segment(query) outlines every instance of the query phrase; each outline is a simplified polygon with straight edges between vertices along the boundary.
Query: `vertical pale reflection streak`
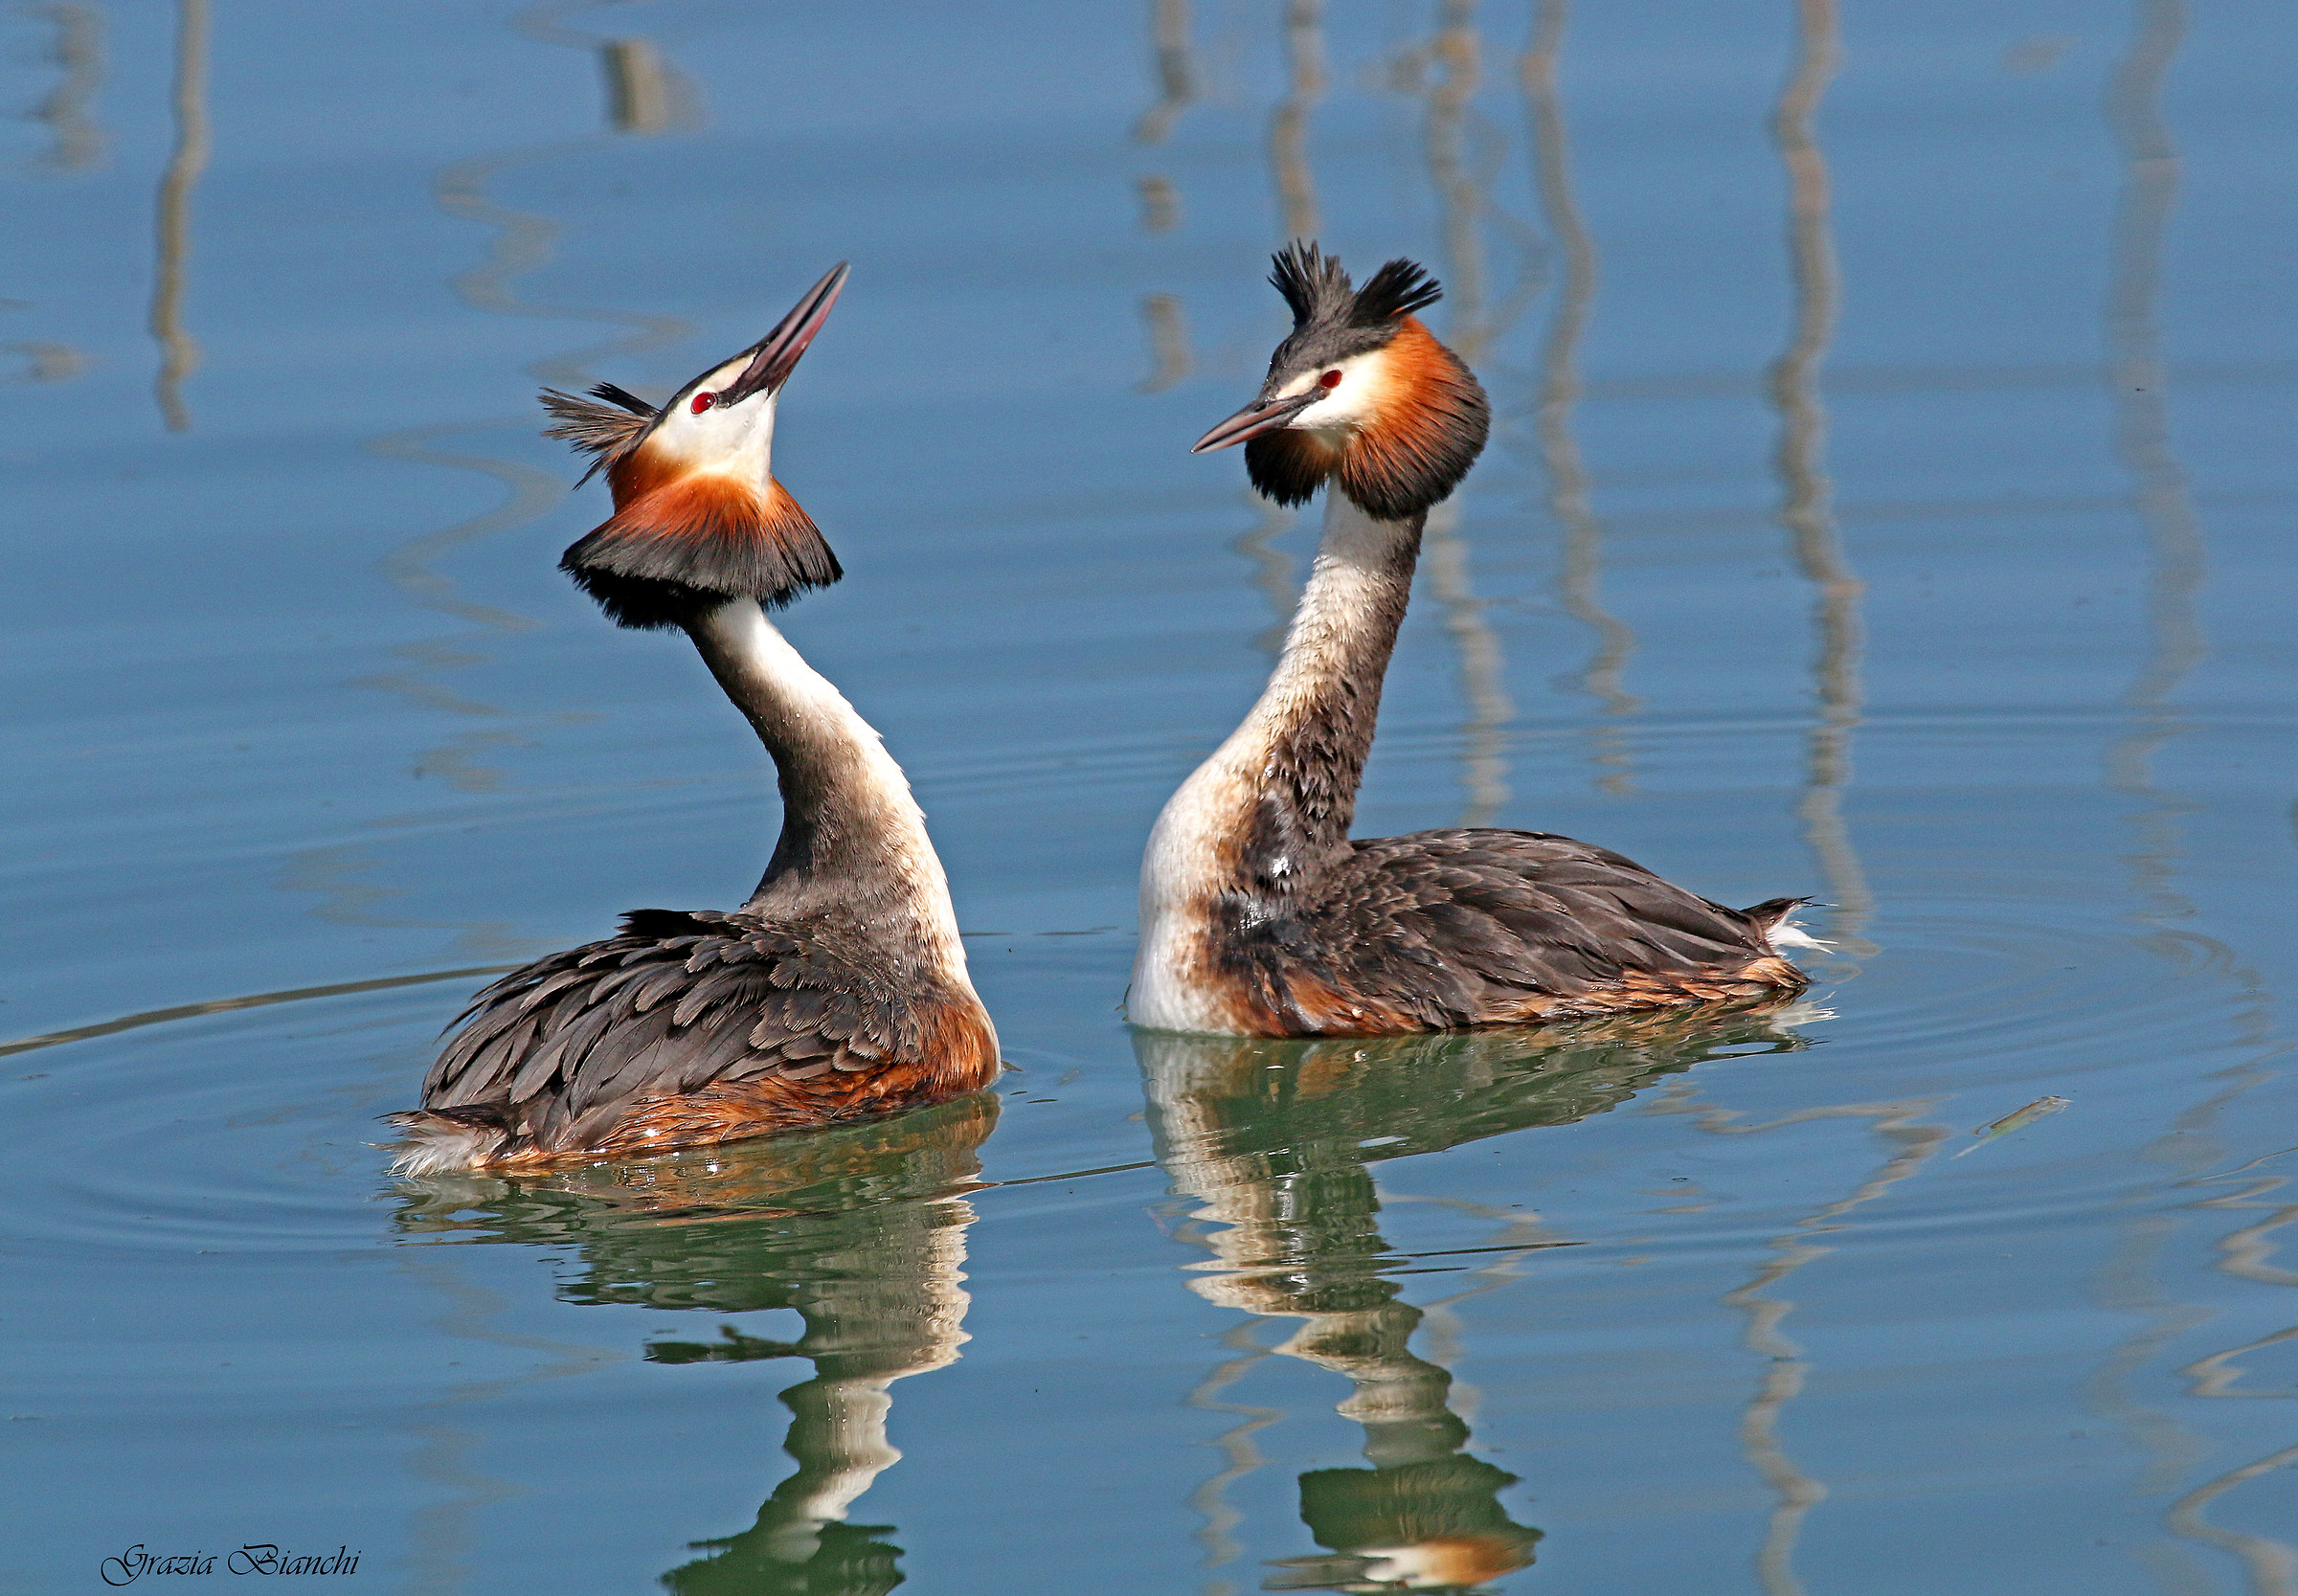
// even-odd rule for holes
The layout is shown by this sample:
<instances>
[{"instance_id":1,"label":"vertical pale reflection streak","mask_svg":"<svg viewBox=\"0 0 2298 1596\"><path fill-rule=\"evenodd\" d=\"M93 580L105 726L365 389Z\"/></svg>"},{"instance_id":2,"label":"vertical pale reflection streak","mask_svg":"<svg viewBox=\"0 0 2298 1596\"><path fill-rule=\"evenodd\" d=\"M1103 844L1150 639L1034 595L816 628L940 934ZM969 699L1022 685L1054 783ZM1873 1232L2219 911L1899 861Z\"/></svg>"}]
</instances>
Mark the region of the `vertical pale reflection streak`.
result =
<instances>
[{"instance_id":1,"label":"vertical pale reflection streak","mask_svg":"<svg viewBox=\"0 0 2298 1596\"><path fill-rule=\"evenodd\" d=\"M2187 28L2183 0L2139 0L2133 39L2105 96L2104 115L2125 169L2114 223L2105 318L2114 454L2132 483L2134 504L2149 541L2148 655L2124 697L2135 724L2105 752L2106 785L2148 805L2131 819L2138 843L2129 856L2144 920L2177 923L2191 918L2195 908L2175 885L2179 817L2200 807L2161 788L2152 768L2155 753L2186 729L2170 697L2207 654L2197 603L2206 572L2205 539L2171 440L2168 373L2159 318L2164 246L2180 179L2180 158L2161 110L2162 86ZM2143 1406L2125 1390L2126 1381L2177 1336L2215 1316L2202 1306L2174 1301L2156 1282L2153 1265L2178 1225L2165 1215L2139 1219L2100 1278L2105 1301L2148 1318L2086 1383L2092 1398L2152 1454L2138 1490L2166 1491L2208 1451L2208 1443L2169 1414ZM2294 1448L2221 1473L2186 1493L2165 1511L2164 1525L2174 1536L2233 1554L2257 1596L2298 1596L2298 1555L2286 1540L2219 1528L2201 1516L2215 1497L2298 1457ZM2218 1154L2214 1141L2199 1135L2233 1099L2266 1078L2271 1021L2263 977L2221 946L2208 945L2224 958L2247 998L2241 1019L2242 1039L2259 1051L2249 1063L2214 1074L2219 1088L2147 1151L2151 1158L2184 1166L2191 1183ZM2219 1239L2216 1269L2262 1284L2288 1286L2294 1277L2264 1267L2264 1236L2291 1214L2288 1209ZM2194 1397L2229 1397L2234 1357L2298 1332L2297 1327L2194 1360L2184 1369ZM2203 938L2166 926L2151 940L2165 956L2184 963ZM2191 1571L2161 1547L2152 1561L2159 1574L2175 1579ZM2245 1205L2251 1192L2206 1200L2196 1207Z\"/></svg>"},{"instance_id":2,"label":"vertical pale reflection streak","mask_svg":"<svg viewBox=\"0 0 2298 1596\"><path fill-rule=\"evenodd\" d=\"M1849 1195L1815 1210L1766 1244L1777 1254L1746 1283L1718 1300L1745 1315L1744 1345L1769 1362L1744 1411L1738 1432L1744 1454L1776 1497L1754 1566L1765 1596L1801 1596L1803 1587L1792 1567L1793 1551L1805 1517L1828 1489L1790 1456L1778 1433L1786 1407L1802 1390L1811 1366L1800 1346L1782 1333L1781 1325L1797 1305L1791 1299L1766 1294L1772 1287L1836 1248L1816 1245L1810 1238L1842 1228L1836 1222L1915 1174L1950 1136L1947 1128L1919 1121L1934 1105L1927 1099L1874 1104L1836 1105L1802 1110L1752 1127L1735 1124L1736 1112L1701 1107L1698 1090L1687 1087L1666 1094L1647 1113L1694 1114L1697 1129L1715 1135L1756 1135L1813 1120L1864 1118L1892 1150L1881 1165Z\"/></svg>"},{"instance_id":3,"label":"vertical pale reflection streak","mask_svg":"<svg viewBox=\"0 0 2298 1596\"><path fill-rule=\"evenodd\" d=\"M1769 394L1782 422L1774 461L1785 494L1780 513L1803 573L1817 591L1819 719L1812 733L1806 793L1798 812L1838 905L1833 930L1851 952L1869 951L1857 935L1871 911L1871 901L1839 810L1851 729L1858 721L1859 583L1847 567L1832 519L1823 457L1825 415L1818 389L1818 367L1831 339L1839 303L1839 280L1829 229L1830 177L1814 131L1817 107L1838 61L1838 25L1833 0L1797 0L1794 59L1772 116L1771 130L1789 179L1788 241L1794 315L1790 341L1769 373ZM1744 1344L1769 1361L1740 1421L1744 1455L1776 1497L1754 1566L1766 1596L1802 1596L1791 1560L1803 1520L1827 1489L1790 1456L1778 1433L1785 1409L1802 1391L1811 1363L1780 1328L1795 1303L1765 1293L1828 1250L1807 1240L1812 1231L1911 1174L1945 1140L1946 1131L1913 1123L1914 1107L1891 1104L1878 1117L1875 1129L1900 1145L1881 1170L1850 1198L1816 1212L1769 1243L1779 1256L1722 1302L1746 1315ZM1812 1111L1798 1117L1877 1112L1856 1108Z\"/></svg>"},{"instance_id":4,"label":"vertical pale reflection streak","mask_svg":"<svg viewBox=\"0 0 2298 1596\"><path fill-rule=\"evenodd\" d=\"M99 165L105 150L102 130L87 113L88 107L105 74L103 14L92 5L61 0L55 4L25 8L31 14L48 19L56 31L45 59L58 70L57 81L27 116L48 127L53 139L50 149L28 164L32 171L63 175ZM0 377L0 382L20 381L42 383L71 380L84 373L90 362L86 354L73 346L52 340L33 339L0 344L0 353L23 358L22 372ZM9 308L26 308L10 301Z\"/></svg>"},{"instance_id":5,"label":"vertical pale reflection streak","mask_svg":"<svg viewBox=\"0 0 2298 1596\"><path fill-rule=\"evenodd\" d=\"M1498 327L1486 315L1486 263L1478 226L1488 206L1488 179L1473 171L1464 147L1468 108L1481 78L1474 0L1441 0L1441 22L1428 52L1443 74L1429 89L1426 126L1427 158L1444 241L1450 344L1472 368L1481 362ZM1498 635L1482 613L1486 605L1474 592L1467 542L1458 535L1462 501L1457 494L1430 510L1425 529L1423 566L1430 591L1443 607L1445 630L1454 644L1469 714L1462 726L1461 780L1465 800L1457 824L1468 826L1489 824L1511 797L1505 754L1505 730L1516 710L1504 687L1505 663Z\"/></svg>"},{"instance_id":6,"label":"vertical pale reflection streak","mask_svg":"<svg viewBox=\"0 0 2298 1596\"><path fill-rule=\"evenodd\" d=\"M2167 697L2204 656L2205 644L2194 604L2204 575L2204 548L2183 473L2170 445L2168 384L2157 314L2164 238L2176 195L2180 164L2159 108L2162 80L2185 33L2182 0L2141 0L2138 34L2106 95L2106 117L2125 164L2125 182L2114 224L2112 272L2106 311L2115 455L2133 483L2138 513L2148 534L2152 560L2148 608L2152 645L2147 663L2124 698L2139 713L2140 729L2113 745L2106 757L2109 786L2152 798L2156 808L2141 820L2148 886L2159 892L2177 850L2171 830L2174 808L2152 785L2149 762L2153 752L2180 729ZM2182 898L2157 908L2191 913Z\"/></svg>"},{"instance_id":7,"label":"vertical pale reflection streak","mask_svg":"<svg viewBox=\"0 0 2298 1596\"><path fill-rule=\"evenodd\" d=\"M200 348L184 326L183 305L191 246L191 207L193 191L209 158L211 146L208 101L209 0L178 0L176 42L171 97L176 139L159 188L156 206L155 276L148 325L162 353L153 390L167 428L173 433L190 430L192 419L179 389L199 364Z\"/></svg>"},{"instance_id":8,"label":"vertical pale reflection streak","mask_svg":"<svg viewBox=\"0 0 2298 1596\"><path fill-rule=\"evenodd\" d=\"M1874 902L1840 807L1849 779L1852 731L1860 721L1861 585L1845 557L1832 513L1832 487L1824 468L1825 414L1818 374L1838 314L1841 282L1830 231L1831 190L1828 169L1814 131L1817 107L1839 61L1839 25L1835 0L1796 0L1796 57L1772 117L1772 132L1788 177L1790 208L1788 237L1794 317L1790 341L1769 372L1769 393L1781 422L1774 463L1784 493L1778 518L1791 535L1793 558L1817 594L1814 614L1820 650L1813 670L1819 713L1810 736L1806 786L1797 813L1836 904L1830 931L1846 954L1866 957L1877 950L1860 933L1873 915Z\"/></svg>"},{"instance_id":9,"label":"vertical pale reflection streak","mask_svg":"<svg viewBox=\"0 0 2298 1596\"><path fill-rule=\"evenodd\" d=\"M1429 58L1441 67L1441 76L1429 87L1426 124L1427 161L1437 207L1447 270L1445 285L1451 344L1473 366L1484 356L1492 329L1485 320L1486 264L1478 226L1488 203L1487 182L1472 169L1464 145L1468 108L1481 81L1480 39L1474 24L1476 0L1439 0L1441 20L1428 50Z\"/></svg>"},{"instance_id":10,"label":"vertical pale reflection streak","mask_svg":"<svg viewBox=\"0 0 2298 1596\"><path fill-rule=\"evenodd\" d=\"M56 85L30 113L31 119L47 125L54 139L51 149L33 163L37 169L60 172L81 170L100 163L105 150L102 130L86 112L104 77L104 25L102 13L91 5L60 0L56 3L31 9L53 23L56 34L47 58L60 72Z\"/></svg>"},{"instance_id":11,"label":"vertical pale reflection streak","mask_svg":"<svg viewBox=\"0 0 2298 1596\"><path fill-rule=\"evenodd\" d=\"M1135 124L1134 138L1143 145L1158 145L1166 138L1176 118L1194 100L1194 83L1189 56L1190 17L1186 0L1155 0L1152 9L1153 54L1160 99ZM1141 312L1150 345L1151 371L1136 388L1137 393L1150 395L1173 387L1191 372L1193 362L1182 300L1172 293L1153 292L1143 296ZM1170 232L1179 225L1179 194L1169 178L1152 172L1137 179L1143 228L1153 234Z\"/></svg>"},{"instance_id":12,"label":"vertical pale reflection streak","mask_svg":"<svg viewBox=\"0 0 2298 1596\"><path fill-rule=\"evenodd\" d=\"M1152 371L1136 387L1136 392L1144 394L1161 393L1187 377L1193 366L1186 323L1179 296L1166 293L1154 292L1144 296L1141 308L1149 339L1152 361Z\"/></svg>"},{"instance_id":13,"label":"vertical pale reflection streak","mask_svg":"<svg viewBox=\"0 0 2298 1596\"><path fill-rule=\"evenodd\" d=\"M1321 0L1286 0L1282 20L1287 79L1287 94L1270 120L1268 155L1279 209L1280 243L1315 236L1320 224L1315 171L1307 150L1309 120L1328 84ZM1271 624L1253 640L1253 647L1273 661L1278 655L1298 596L1292 573L1293 561L1275 543L1297 520L1296 511L1247 491L1244 497L1261 518L1232 542L1231 551L1253 563L1252 581L1271 608Z\"/></svg>"},{"instance_id":14,"label":"vertical pale reflection streak","mask_svg":"<svg viewBox=\"0 0 2298 1596\"><path fill-rule=\"evenodd\" d=\"M1320 222L1314 174L1305 150L1309 118L1326 91L1327 81L1322 28L1322 0L1286 0L1283 27L1288 91L1270 121L1269 146L1281 213L1283 241L1316 237Z\"/></svg>"},{"instance_id":15,"label":"vertical pale reflection streak","mask_svg":"<svg viewBox=\"0 0 2298 1596\"><path fill-rule=\"evenodd\" d=\"M1538 0L1532 39L1519 65L1530 121L1532 164L1543 217L1563 258L1562 282L1542 348L1535 426L1548 483L1547 508L1564 534L1563 563L1554 588L1560 609L1593 633L1596 645L1587 664L1569 679L1569 686L1595 698L1604 715L1589 731L1589 757L1598 790L1624 794L1633 788L1630 748L1615 719L1636 713L1641 701L1624 690L1622 674L1636 646L1633 629L1604 608L1598 594L1603 528L1590 505L1592 483L1571 423L1582 389L1576 360L1597 292L1599 256L1572 189L1568 136L1557 82L1569 0Z\"/></svg>"},{"instance_id":16,"label":"vertical pale reflection streak","mask_svg":"<svg viewBox=\"0 0 2298 1596\"><path fill-rule=\"evenodd\" d=\"M617 134L655 135L700 125L702 119L699 94L693 83L648 37L600 39L597 51L607 93L609 124Z\"/></svg>"},{"instance_id":17,"label":"vertical pale reflection streak","mask_svg":"<svg viewBox=\"0 0 2298 1596\"><path fill-rule=\"evenodd\" d=\"M1196 98L1190 56L1191 17L1188 0L1152 0L1151 10L1154 59L1160 98L1136 124L1134 135L1140 144L1155 145L1163 142L1176 119Z\"/></svg>"}]
</instances>

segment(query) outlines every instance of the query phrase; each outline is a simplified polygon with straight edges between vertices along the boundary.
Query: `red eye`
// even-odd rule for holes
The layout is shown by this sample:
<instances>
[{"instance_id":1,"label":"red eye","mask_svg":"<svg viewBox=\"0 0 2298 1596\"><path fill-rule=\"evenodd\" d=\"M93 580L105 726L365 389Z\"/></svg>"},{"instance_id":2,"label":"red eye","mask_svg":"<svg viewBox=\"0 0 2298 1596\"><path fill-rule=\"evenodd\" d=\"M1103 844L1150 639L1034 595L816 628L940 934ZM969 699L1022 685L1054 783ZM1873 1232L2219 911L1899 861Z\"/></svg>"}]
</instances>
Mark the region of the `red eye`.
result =
<instances>
[{"instance_id":1,"label":"red eye","mask_svg":"<svg viewBox=\"0 0 2298 1596\"><path fill-rule=\"evenodd\" d=\"M1318 380L1320 386L1328 390L1336 387L1342 381L1342 373L1337 370L1331 370L1322 373Z\"/></svg>"},{"instance_id":2,"label":"red eye","mask_svg":"<svg viewBox=\"0 0 2298 1596\"><path fill-rule=\"evenodd\" d=\"M691 413L698 415L711 408L716 399L716 393L706 391L697 393L692 399L690 407Z\"/></svg>"}]
</instances>

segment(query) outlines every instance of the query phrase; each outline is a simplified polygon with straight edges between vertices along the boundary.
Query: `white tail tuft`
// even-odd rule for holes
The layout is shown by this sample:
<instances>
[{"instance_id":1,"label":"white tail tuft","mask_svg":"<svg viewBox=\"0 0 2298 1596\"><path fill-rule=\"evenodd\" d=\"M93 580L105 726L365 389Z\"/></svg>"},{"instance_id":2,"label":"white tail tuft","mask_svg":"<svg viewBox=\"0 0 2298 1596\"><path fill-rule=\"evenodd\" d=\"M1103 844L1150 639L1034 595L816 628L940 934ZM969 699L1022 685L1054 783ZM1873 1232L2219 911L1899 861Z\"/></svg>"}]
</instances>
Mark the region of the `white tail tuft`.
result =
<instances>
[{"instance_id":1,"label":"white tail tuft","mask_svg":"<svg viewBox=\"0 0 2298 1596\"><path fill-rule=\"evenodd\" d=\"M1747 911L1750 916L1769 914L1769 923L1763 927L1763 933L1774 954L1789 948L1801 948L1823 952L1833 952L1835 944L1813 936L1795 924L1792 918L1796 910L1810 903L1807 898L1773 900Z\"/></svg>"},{"instance_id":2,"label":"white tail tuft","mask_svg":"<svg viewBox=\"0 0 2298 1596\"><path fill-rule=\"evenodd\" d=\"M385 1116L387 1121L405 1133L404 1138L388 1149L395 1155L390 1172L399 1177L421 1177L481 1167L504 1142L507 1134L499 1127L482 1125L430 1112L417 1111Z\"/></svg>"},{"instance_id":3,"label":"white tail tuft","mask_svg":"<svg viewBox=\"0 0 2298 1596\"><path fill-rule=\"evenodd\" d=\"M1787 948L1804 948L1824 952L1832 952L1836 944L1813 936L1785 917L1769 929L1766 934L1775 952Z\"/></svg>"}]
</instances>

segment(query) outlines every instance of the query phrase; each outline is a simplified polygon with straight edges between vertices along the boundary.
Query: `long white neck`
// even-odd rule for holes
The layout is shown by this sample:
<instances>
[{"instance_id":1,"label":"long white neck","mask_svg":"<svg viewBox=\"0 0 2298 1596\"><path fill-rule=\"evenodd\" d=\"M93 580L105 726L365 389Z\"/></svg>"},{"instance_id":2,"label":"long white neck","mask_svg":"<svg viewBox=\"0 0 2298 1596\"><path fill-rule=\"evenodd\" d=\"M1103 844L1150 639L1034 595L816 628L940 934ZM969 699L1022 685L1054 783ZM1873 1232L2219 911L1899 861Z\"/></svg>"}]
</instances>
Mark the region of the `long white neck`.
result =
<instances>
[{"instance_id":1,"label":"long white neck","mask_svg":"<svg viewBox=\"0 0 2298 1596\"><path fill-rule=\"evenodd\" d=\"M900 929L925 941L962 980L964 958L946 879L907 780L876 732L828 681L807 663L753 601L743 598L709 611L687 625L689 635L723 689L749 720L775 761L784 812L782 829L768 867L747 909L788 913L833 904L850 907L870 924L887 917L909 923Z\"/></svg>"},{"instance_id":2,"label":"long white neck","mask_svg":"<svg viewBox=\"0 0 2298 1596\"><path fill-rule=\"evenodd\" d=\"M1225 1029L1202 990L1199 948L1225 898L1241 913L1273 912L1346 848L1355 802L1375 726L1385 673L1408 599L1424 515L1400 522L1375 520L1341 494L1329 490L1322 539L1277 665L1262 694L1235 731L1178 790L1160 815L1144 856L1140 893L1141 937L1129 1013L1137 1023L1185 1030Z\"/></svg>"}]
</instances>

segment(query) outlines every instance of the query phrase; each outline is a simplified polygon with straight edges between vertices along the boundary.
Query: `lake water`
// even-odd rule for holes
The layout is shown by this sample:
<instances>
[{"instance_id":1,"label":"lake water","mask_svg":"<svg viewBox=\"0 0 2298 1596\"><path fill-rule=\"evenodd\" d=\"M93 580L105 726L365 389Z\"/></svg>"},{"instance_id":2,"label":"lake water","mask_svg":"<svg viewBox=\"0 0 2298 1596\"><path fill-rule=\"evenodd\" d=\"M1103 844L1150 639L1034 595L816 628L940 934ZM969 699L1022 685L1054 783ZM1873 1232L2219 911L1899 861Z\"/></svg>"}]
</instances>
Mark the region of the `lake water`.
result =
<instances>
[{"instance_id":1,"label":"lake water","mask_svg":"<svg viewBox=\"0 0 2298 1596\"><path fill-rule=\"evenodd\" d=\"M101 1590L105 1559L280 1549L358 1557L342 1586L393 1591L1227 1593L1272 1587L1936 1595L2298 1592L2298 1100L2289 1067L2298 700L2291 30L2259 0L1718 6L1185 0L979 8L62 2L0 11L0 363L7 424L5 975L7 1514L0 1589ZM481 972L600 934L625 907L731 907L755 881L775 829L766 761L679 640L614 632L551 568L603 503L539 431L538 382L666 388L757 335L829 264L850 257L853 281L785 405L776 465L849 570L786 629L884 732L924 798L1014 1071L991 1095L839 1133L533 1181L394 1182L372 1146ZM1451 286L1434 319L1493 392L1496 444L1432 530L1359 823L1368 835L1470 820L1594 839L1722 901L1821 897L1812 1008L1766 1020L1300 1045L1133 1035L1122 1023L1138 847L1158 805L1255 693L1313 537L1187 443L1247 396L1284 321L1265 255L1303 232L1359 267L1412 253ZM1973 1135L2046 1095L2062 1111Z\"/></svg>"}]
</instances>

